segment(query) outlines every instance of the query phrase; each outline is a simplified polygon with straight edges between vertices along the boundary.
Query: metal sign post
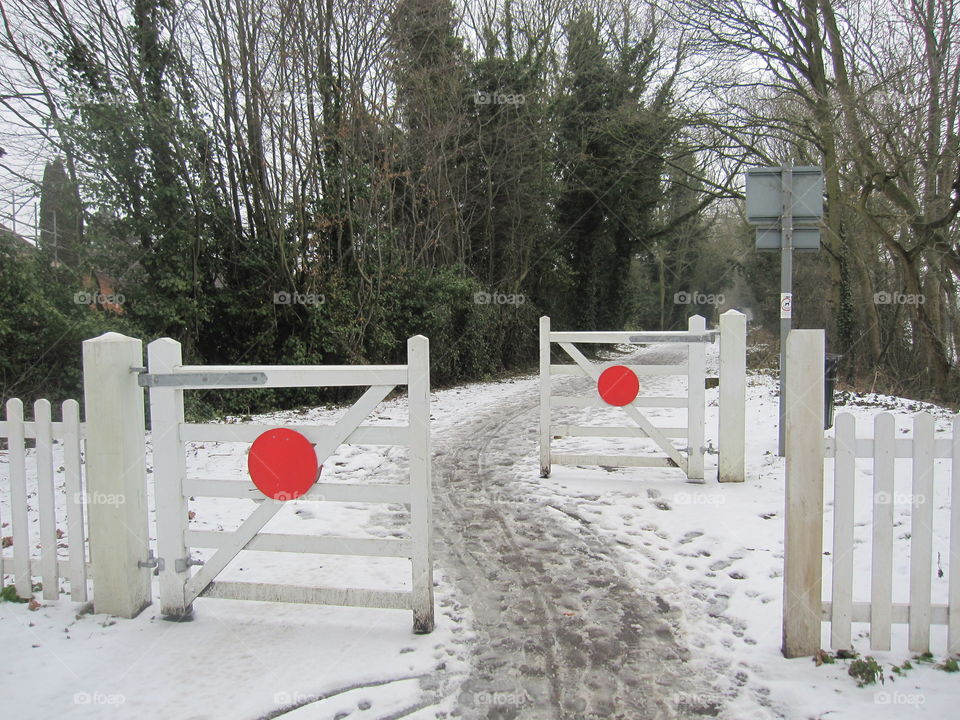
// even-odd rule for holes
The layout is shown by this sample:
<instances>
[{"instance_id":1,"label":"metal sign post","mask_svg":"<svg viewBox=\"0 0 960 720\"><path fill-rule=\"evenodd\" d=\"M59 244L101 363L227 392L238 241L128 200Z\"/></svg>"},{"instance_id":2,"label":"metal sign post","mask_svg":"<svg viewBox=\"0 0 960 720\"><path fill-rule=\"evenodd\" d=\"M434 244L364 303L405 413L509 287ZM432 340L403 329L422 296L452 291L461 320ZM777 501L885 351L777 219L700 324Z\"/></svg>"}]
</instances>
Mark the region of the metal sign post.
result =
<instances>
[{"instance_id":1,"label":"metal sign post","mask_svg":"<svg viewBox=\"0 0 960 720\"><path fill-rule=\"evenodd\" d=\"M793 258L792 165L788 164L783 167L781 175L782 191L781 231L783 240L781 256L780 334L779 395L778 455L785 456L785 425L786 407L785 398L787 382L786 377L786 343L792 320L792 264Z\"/></svg>"},{"instance_id":2,"label":"metal sign post","mask_svg":"<svg viewBox=\"0 0 960 720\"><path fill-rule=\"evenodd\" d=\"M785 449L786 340L792 324L792 271L794 251L818 251L820 243L820 233L816 225L823 216L823 178L821 168L813 166L794 167L789 162L781 167L750 168L746 174L746 206L748 222L758 225L756 246L758 251L781 250L780 340L779 425L778 454L783 456Z\"/></svg>"}]
</instances>

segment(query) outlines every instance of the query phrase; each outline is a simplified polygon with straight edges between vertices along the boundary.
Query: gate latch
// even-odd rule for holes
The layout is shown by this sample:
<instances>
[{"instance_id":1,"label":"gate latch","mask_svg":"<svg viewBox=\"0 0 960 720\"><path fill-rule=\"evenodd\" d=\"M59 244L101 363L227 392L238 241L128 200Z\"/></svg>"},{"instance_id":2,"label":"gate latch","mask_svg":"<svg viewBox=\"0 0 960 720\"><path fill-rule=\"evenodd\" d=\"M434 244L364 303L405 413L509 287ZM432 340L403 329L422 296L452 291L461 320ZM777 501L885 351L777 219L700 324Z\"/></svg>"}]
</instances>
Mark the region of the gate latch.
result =
<instances>
[{"instance_id":1,"label":"gate latch","mask_svg":"<svg viewBox=\"0 0 960 720\"><path fill-rule=\"evenodd\" d=\"M179 559L175 560L175 572L180 573L187 572L190 566L203 566L204 561L187 556L187 558Z\"/></svg>"}]
</instances>

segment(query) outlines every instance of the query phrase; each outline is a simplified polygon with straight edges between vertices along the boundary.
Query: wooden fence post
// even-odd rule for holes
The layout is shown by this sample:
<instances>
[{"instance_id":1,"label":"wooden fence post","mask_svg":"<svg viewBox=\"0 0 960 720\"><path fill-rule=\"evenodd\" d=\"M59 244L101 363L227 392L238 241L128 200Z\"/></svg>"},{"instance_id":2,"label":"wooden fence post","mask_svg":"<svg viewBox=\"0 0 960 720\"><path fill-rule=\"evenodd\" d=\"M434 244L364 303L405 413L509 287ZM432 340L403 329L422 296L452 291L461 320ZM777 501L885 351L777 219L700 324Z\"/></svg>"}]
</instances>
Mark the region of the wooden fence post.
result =
<instances>
[{"instance_id":1,"label":"wooden fence post","mask_svg":"<svg viewBox=\"0 0 960 720\"><path fill-rule=\"evenodd\" d=\"M132 619L151 602L150 570L137 564L148 559L149 549L145 478L144 397L133 369L143 365L141 341L115 333L106 334L83 342L84 401L86 426L86 468L90 551L94 582L94 607L96 612Z\"/></svg>"},{"instance_id":2,"label":"wooden fence post","mask_svg":"<svg viewBox=\"0 0 960 720\"><path fill-rule=\"evenodd\" d=\"M745 414L746 392L746 315L731 308L720 316L719 416L718 425L718 482L743 482L745 478Z\"/></svg>"},{"instance_id":3,"label":"wooden fence post","mask_svg":"<svg viewBox=\"0 0 960 720\"><path fill-rule=\"evenodd\" d=\"M785 657L813 656L820 648L822 613L822 561L824 442L823 432L825 339L823 330L791 330L787 336L786 351L787 376L785 425L786 467L783 624L782 651Z\"/></svg>"},{"instance_id":4,"label":"wooden fence post","mask_svg":"<svg viewBox=\"0 0 960 720\"><path fill-rule=\"evenodd\" d=\"M409 424L411 433L410 456L411 507L412 565L412 605L415 634L431 633L435 626L434 609L432 546L432 493L430 419L430 369L429 340L424 336L418 335L408 340L408 374Z\"/></svg>"},{"instance_id":5,"label":"wooden fence post","mask_svg":"<svg viewBox=\"0 0 960 720\"><path fill-rule=\"evenodd\" d=\"M704 342L688 343L688 410L687 419L688 449L686 473L689 481L704 483L704 463L705 443L704 432L705 398L706 350ZM698 314L688 319L688 329L690 333L702 334L706 332L706 319Z\"/></svg>"},{"instance_id":6,"label":"wooden fence post","mask_svg":"<svg viewBox=\"0 0 960 720\"><path fill-rule=\"evenodd\" d=\"M550 317L542 316L539 322L540 395L540 420L539 424L540 444L540 473L542 478L548 478L551 472L551 441L550 432L551 416L550 399L552 386L550 365L551 357L550 328Z\"/></svg>"}]
</instances>

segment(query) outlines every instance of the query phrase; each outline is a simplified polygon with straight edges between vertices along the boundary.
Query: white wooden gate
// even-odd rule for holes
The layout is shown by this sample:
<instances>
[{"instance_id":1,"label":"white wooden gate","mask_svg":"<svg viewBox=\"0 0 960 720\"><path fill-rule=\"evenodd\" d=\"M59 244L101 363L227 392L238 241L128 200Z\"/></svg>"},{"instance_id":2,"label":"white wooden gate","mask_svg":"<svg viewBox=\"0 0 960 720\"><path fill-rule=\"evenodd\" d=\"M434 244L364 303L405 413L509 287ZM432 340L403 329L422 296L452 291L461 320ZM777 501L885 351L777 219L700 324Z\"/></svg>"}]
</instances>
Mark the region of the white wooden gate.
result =
<instances>
[{"instance_id":1,"label":"white wooden gate","mask_svg":"<svg viewBox=\"0 0 960 720\"><path fill-rule=\"evenodd\" d=\"M677 467L684 471L690 481L704 481L704 465L706 344L714 341L717 331L706 331L704 317L696 315L689 318L687 331L655 332L551 332L549 316L540 318L540 441L541 477L549 477L552 464L645 467ZM689 381L686 396L658 397L641 394L631 403L620 408L633 423L612 427L596 427L553 424L551 409L555 407L611 407L594 391L587 397L557 396L553 394L551 377L564 375L585 376L596 382L605 368L619 363L592 363L576 348L575 343L626 345L631 344L680 343L687 347L686 361L673 365L629 365L638 377L686 375ZM630 456L626 455L577 455L551 452L551 439L563 437L626 437L651 438L663 455ZM657 427L641 410L652 407L687 408L687 420L685 427ZM573 364L551 364L551 346L556 342L572 360ZM685 447L676 448L671 438L686 438Z\"/></svg>"},{"instance_id":2,"label":"white wooden gate","mask_svg":"<svg viewBox=\"0 0 960 720\"><path fill-rule=\"evenodd\" d=\"M148 345L149 373L141 376L141 384L150 388L150 405L153 440L161 610L166 616L188 616L194 599L204 597L413 610L414 632L429 633L434 626L431 531L430 415L429 341L421 335L408 340L408 365L389 366L182 366L180 344L168 338ZM325 386L370 386L334 425L295 426L315 447L318 461L322 466L342 443L409 447L409 485L317 483L302 499L315 497L334 502L399 503L410 506L410 539L377 539L299 535L260 532L284 504L262 494L249 479L196 479L185 477L185 444L192 441L251 442L274 426L251 424L191 424L183 421L183 390ZM277 584L217 581L217 576L241 550L408 558L411 562L412 590L391 592L346 588L324 588ZM257 506L235 532L198 531L188 528L187 498L200 496L254 499ZM409 402L408 425L401 427L380 427L361 424L397 385L407 385ZM190 556L190 547L215 548L215 552L194 574L190 567L200 564Z\"/></svg>"}]
</instances>

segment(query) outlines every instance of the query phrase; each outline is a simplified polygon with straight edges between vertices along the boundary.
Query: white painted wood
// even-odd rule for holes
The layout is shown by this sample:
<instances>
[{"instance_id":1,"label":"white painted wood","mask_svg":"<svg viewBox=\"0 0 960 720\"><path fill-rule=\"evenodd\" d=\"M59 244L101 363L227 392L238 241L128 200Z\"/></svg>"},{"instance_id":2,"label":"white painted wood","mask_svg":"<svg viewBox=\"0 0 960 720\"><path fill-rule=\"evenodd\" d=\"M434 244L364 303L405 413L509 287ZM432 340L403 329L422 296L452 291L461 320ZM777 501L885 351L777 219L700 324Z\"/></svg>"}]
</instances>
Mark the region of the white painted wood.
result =
<instances>
[{"instance_id":1,"label":"white painted wood","mask_svg":"<svg viewBox=\"0 0 960 720\"><path fill-rule=\"evenodd\" d=\"M412 610L411 593L399 591L378 591L361 589L322 588L260 583L216 581L209 584L202 593L203 597L212 598L291 603L304 603L337 606L388 609Z\"/></svg>"},{"instance_id":2,"label":"white painted wood","mask_svg":"<svg viewBox=\"0 0 960 720\"><path fill-rule=\"evenodd\" d=\"M913 457L913 438L897 438L892 441L896 458L904 459ZM952 440L948 438L935 438L933 446L933 457L939 459L948 459L952 457ZM874 453L874 438L858 438L856 442L856 454L858 458L872 458ZM835 443L833 438L824 438L825 457L833 457L835 452Z\"/></svg>"},{"instance_id":3,"label":"white painted wood","mask_svg":"<svg viewBox=\"0 0 960 720\"><path fill-rule=\"evenodd\" d=\"M15 590L21 598L32 598L32 581L30 565L30 540L26 486L26 470L24 436L23 405L21 400L14 398L6 402L6 435L8 439L8 451L10 479L11 515L14 558L9 564L13 568Z\"/></svg>"},{"instance_id":4,"label":"white painted wood","mask_svg":"<svg viewBox=\"0 0 960 720\"><path fill-rule=\"evenodd\" d=\"M666 396L640 396L628 407L677 408L688 408L688 402L687 397ZM613 407L598 397L552 396L551 402L554 407L567 407L609 409Z\"/></svg>"},{"instance_id":5,"label":"white painted wood","mask_svg":"<svg viewBox=\"0 0 960 720\"><path fill-rule=\"evenodd\" d=\"M636 456L616 455L551 453L552 462L559 465L586 465L616 467L676 467L675 463L669 458L661 456Z\"/></svg>"},{"instance_id":6,"label":"white painted wood","mask_svg":"<svg viewBox=\"0 0 960 720\"><path fill-rule=\"evenodd\" d=\"M410 488L411 494L410 517L410 528L413 550L411 561L412 573L412 593L413 629L416 634L432 633L435 625L434 608L432 539L432 486L430 420L430 363L429 340L420 334L408 340L408 368L409 423L412 431L410 451Z\"/></svg>"},{"instance_id":7,"label":"white painted wood","mask_svg":"<svg viewBox=\"0 0 960 720\"><path fill-rule=\"evenodd\" d=\"M933 417L925 412L914 416L913 431L914 448L911 516L910 599L909 648L912 652L929 652L929 643L932 567L933 478L934 469L933 444L935 427Z\"/></svg>"},{"instance_id":8,"label":"white painted wood","mask_svg":"<svg viewBox=\"0 0 960 720\"><path fill-rule=\"evenodd\" d=\"M642 344L663 342L662 338L676 339L677 343L688 337L687 331L655 331L639 332L619 331L615 332L601 331L586 331L584 332L552 332L550 336L551 342L562 343L626 344Z\"/></svg>"},{"instance_id":9,"label":"white painted wood","mask_svg":"<svg viewBox=\"0 0 960 720\"><path fill-rule=\"evenodd\" d=\"M41 572L43 600L53 601L59 599L59 578L57 564L57 548L55 499L54 488L52 421L51 403L44 398L34 402L34 424L36 432L36 459L39 535L41 554Z\"/></svg>"},{"instance_id":10,"label":"white painted wood","mask_svg":"<svg viewBox=\"0 0 960 720\"><path fill-rule=\"evenodd\" d=\"M948 598L949 615L948 624L948 653L953 654L960 654L960 414L953 419L951 443L953 447L951 464L950 519L950 558L948 564L949 579Z\"/></svg>"},{"instance_id":11,"label":"white painted wood","mask_svg":"<svg viewBox=\"0 0 960 720\"><path fill-rule=\"evenodd\" d=\"M264 432L289 426L249 423L210 423L202 424L186 423L182 425L180 434L182 442L236 442L251 443ZM410 426L393 426L359 426L348 435L344 442L348 444L395 446L410 446ZM295 429L313 443L317 443L332 429L333 425L297 425Z\"/></svg>"},{"instance_id":12,"label":"white painted wood","mask_svg":"<svg viewBox=\"0 0 960 720\"><path fill-rule=\"evenodd\" d=\"M207 365L199 366L183 365L171 373L177 375L190 375L201 374L209 376L222 375L241 375L257 373L264 373L267 377L267 383L261 386L255 383L234 385L223 385L195 383L184 384L180 389L222 389L332 386L401 385L406 384L407 368L401 365L313 366L292 365L286 366L219 366Z\"/></svg>"},{"instance_id":13,"label":"white painted wood","mask_svg":"<svg viewBox=\"0 0 960 720\"><path fill-rule=\"evenodd\" d=\"M62 421L51 421L52 436L54 440L62 440L66 431ZM36 435L33 422L28 422L24 424L23 432L26 439L35 439ZM6 437L8 433L6 421L0 421L0 436ZM85 438L85 427L81 424L80 433L81 440Z\"/></svg>"},{"instance_id":14,"label":"white painted wood","mask_svg":"<svg viewBox=\"0 0 960 720\"><path fill-rule=\"evenodd\" d=\"M823 483L824 463L823 451L824 361L825 339L823 330L793 330L788 334L786 349L787 382L786 393L786 474L784 564L783 637L782 652L788 658L814 655L820 647L822 592Z\"/></svg>"},{"instance_id":15,"label":"white painted wood","mask_svg":"<svg viewBox=\"0 0 960 720\"><path fill-rule=\"evenodd\" d=\"M741 482L745 481L746 377L746 315L731 309L720 315L720 348L718 446L718 481L723 482Z\"/></svg>"},{"instance_id":16,"label":"white painted wood","mask_svg":"<svg viewBox=\"0 0 960 720\"><path fill-rule=\"evenodd\" d=\"M362 484L344 483L317 483L305 494L297 498L296 502L314 501L321 502L404 504L409 505L411 501L411 489L409 485L393 485L366 483ZM265 498L262 492L250 480L236 480L197 478L188 478L183 482L184 497L215 497L249 499L259 502Z\"/></svg>"},{"instance_id":17,"label":"white painted wood","mask_svg":"<svg viewBox=\"0 0 960 720\"><path fill-rule=\"evenodd\" d=\"M849 413L842 413L835 418L835 431L837 450L835 464L831 601L832 605L831 628L831 649L852 649L851 629L853 597L854 509L854 480L856 476L856 459L853 446L856 436L855 418Z\"/></svg>"},{"instance_id":18,"label":"white painted wood","mask_svg":"<svg viewBox=\"0 0 960 720\"><path fill-rule=\"evenodd\" d=\"M177 567L177 561L186 559L190 554L183 538L188 526L188 506L184 490L185 474L185 454L181 433L184 411L182 389L167 387L151 387L150 392L150 418L153 453L153 479L155 494L157 533L157 555L164 563L159 572L159 590L162 615L175 618L189 616L192 608L184 587L190 575L188 567ZM182 365L182 352L180 343L170 338L161 338L148 345L148 369L150 373L164 374L173 373Z\"/></svg>"},{"instance_id":19,"label":"white painted wood","mask_svg":"<svg viewBox=\"0 0 960 720\"><path fill-rule=\"evenodd\" d=\"M909 623L910 605L906 603L893 603L891 610L892 623L897 624L905 624ZM855 602L853 606L853 623L869 623L871 616L871 603L865 602ZM931 605L931 625L946 625L948 620L948 606L940 604ZM822 619L826 621L833 615L830 601L823 601Z\"/></svg>"},{"instance_id":20,"label":"white painted wood","mask_svg":"<svg viewBox=\"0 0 960 720\"><path fill-rule=\"evenodd\" d=\"M362 421L368 417L376 407L394 389L394 385L380 386L374 386L370 387L327 432L318 437L315 447L318 460L321 465L326 463L329 458L336 450L351 434ZM417 429L410 420L411 433Z\"/></svg>"},{"instance_id":21,"label":"white painted wood","mask_svg":"<svg viewBox=\"0 0 960 720\"><path fill-rule=\"evenodd\" d=\"M895 458L894 454L895 418L890 413L881 413L874 417L873 495L870 622L871 650L888 651L891 645L893 563L893 543Z\"/></svg>"},{"instance_id":22,"label":"white painted wood","mask_svg":"<svg viewBox=\"0 0 960 720\"><path fill-rule=\"evenodd\" d=\"M690 482L704 482L704 468L705 440L704 436L705 412L706 345L702 343L691 343L687 345L688 359L688 382L687 399L688 405L687 424L688 428L687 477ZM688 320L688 331L695 336L706 332L706 321L701 315L693 315Z\"/></svg>"},{"instance_id":23,"label":"white painted wood","mask_svg":"<svg viewBox=\"0 0 960 720\"><path fill-rule=\"evenodd\" d=\"M81 451L81 429L79 413L79 402L71 399L62 403L62 437L63 441L66 505L67 539L69 551L69 574L71 599L75 602L86 602L88 598L86 564L86 542L84 516L85 506L83 495Z\"/></svg>"},{"instance_id":24,"label":"white painted wood","mask_svg":"<svg viewBox=\"0 0 960 720\"><path fill-rule=\"evenodd\" d=\"M359 556L411 558L413 553L413 541L402 539L361 538L332 536L318 536L272 533L258 533L242 550L247 551L303 553ZM187 544L192 547L218 549L229 543L233 532L188 530L185 536Z\"/></svg>"},{"instance_id":25,"label":"white painted wood","mask_svg":"<svg viewBox=\"0 0 960 720\"><path fill-rule=\"evenodd\" d=\"M551 470L551 438L550 427L552 414L551 407L552 384L551 375L553 367L550 363L551 359L550 320L549 316L542 316L539 321L539 361L540 365L539 386L540 393L539 408L539 425L540 477L545 478L549 477ZM579 372L584 373L581 368L575 366Z\"/></svg>"},{"instance_id":26,"label":"white painted wood","mask_svg":"<svg viewBox=\"0 0 960 720\"><path fill-rule=\"evenodd\" d=\"M203 592L205 588L276 514L283 507L283 502L265 498L244 521L236 531L227 535L212 557L207 560L197 573L187 580L184 587L185 601L188 605Z\"/></svg>"},{"instance_id":27,"label":"white painted wood","mask_svg":"<svg viewBox=\"0 0 960 720\"><path fill-rule=\"evenodd\" d=\"M633 405L628 405L621 408L646 433L675 464L679 468L687 472L687 461L665 436L641 413ZM564 342L560 345L568 354L592 379L597 380L600 374L599 370L585 358L581 352L571 343ZM607 408L612 407L605 404Z\"/></svg>"},{"instance_id":28,"label":"white painted wood","mask_svg":"<svg viewBox=\"0 0 960 720\"><path fill-rule=\"evenodd\" d=\"M687 376L688 370L686 363L671 365L648 365L626 364L614 361L603 363L597 363L597 367L602 371L607 368L617 365L622 365L630 369L639 377L670 376ZM576 364L551 364L550 369L551 376L585 376L584 371Z\"/></svg>"},{"instance_id":29,"label":"white painted wood","mask_svg":"<svg viewBox=\"0 0 960 720\"><path fill-rule=\"evenodd\" d=\"M94 604L96 612L127 618L134 617L151 602L150 570L137 565L147 559L149 547L145 479L144 398L135 373L130 370L143 364L141 341L115 333L108 333L83 342L84 396L87 433L86 448L86 476L88 497L93 501L88 504L91 561L95 569ZM120 498L123 502L106 502L103 498Z\"/></svg>"},{"instance_id":30,"label":"white painted wood","mask_svg":"<svg viewBox=\"0 0 960 720\"><path fill-rule=\"evenodd\" d=\"M585 426L563 425L552 425L550 430L551 438L564 437L637 437L644 438L648 437L640 427L606 426ZM665 438L685 438L687 434L687 427L675 427L655 426Z\"/></svg>"}]
</instances>

